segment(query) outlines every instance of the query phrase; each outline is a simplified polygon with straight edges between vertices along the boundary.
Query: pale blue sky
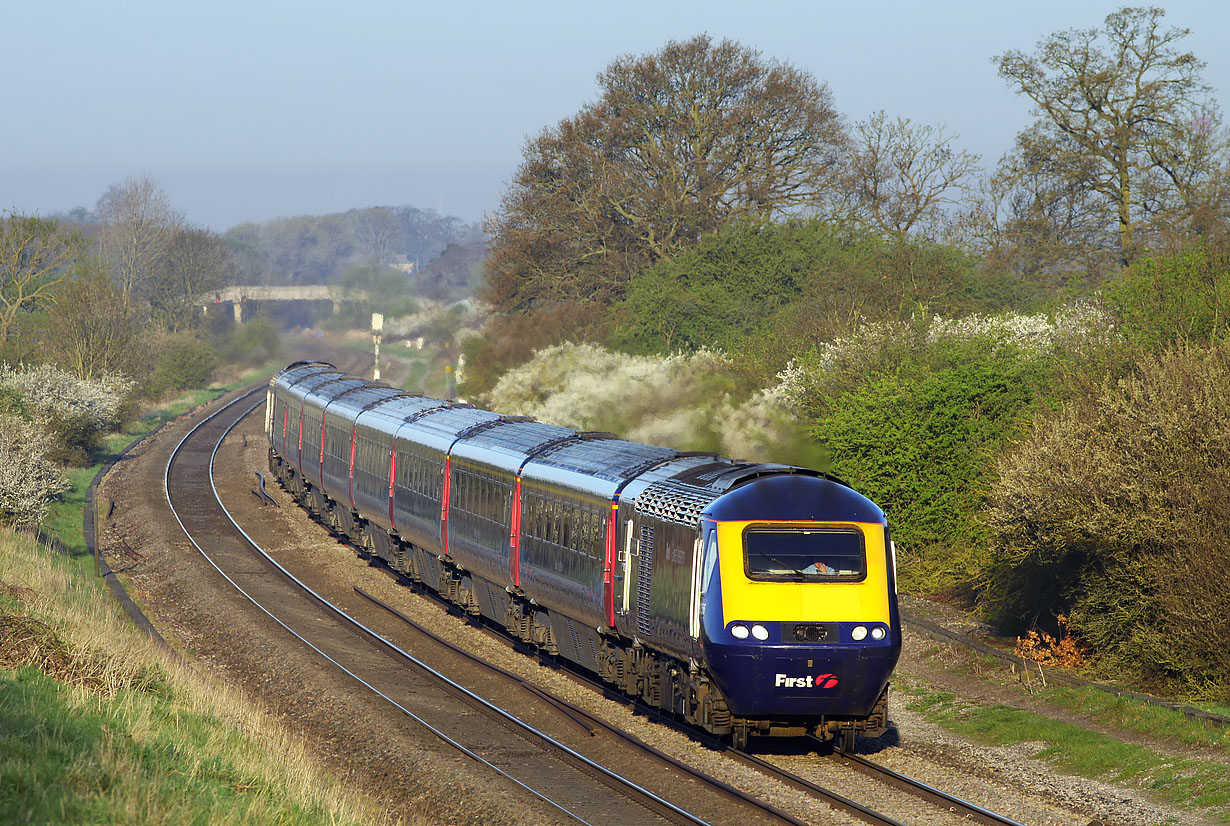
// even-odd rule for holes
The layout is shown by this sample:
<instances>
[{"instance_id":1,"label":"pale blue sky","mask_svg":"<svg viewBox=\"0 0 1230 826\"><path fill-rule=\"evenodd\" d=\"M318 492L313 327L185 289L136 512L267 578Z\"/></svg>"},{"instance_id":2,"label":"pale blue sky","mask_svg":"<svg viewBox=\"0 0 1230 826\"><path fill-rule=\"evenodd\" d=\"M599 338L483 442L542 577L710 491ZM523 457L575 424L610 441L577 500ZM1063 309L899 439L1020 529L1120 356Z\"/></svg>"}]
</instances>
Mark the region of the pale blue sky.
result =
<instances>
[{"instance_id":1,"label":"pale blue sky","mask_svg":"<svg viewBox=\"0 0 1230 826\"><path fill-rule=\"evenodd\" d=\"M196 3L141 0L0 0L0 74L5 86L0 136L0 208L41 214L94 204L107 186L132 175L150 174L191 222L222 230L242 221L407 203L477 220L492 210L515 171L525 140L596 97L595 75L616 55L648 52L701 32L731 38L809 71L830 87L839 109L853 122L881 109L925 123L945 123L961 136L958 143L991 167L1029 120L1028 106L998 78L989 58L1011 48L1031 51L1039 38L1060 28L1097 26L1118 4L1062 0L887 2L684 2L628 0L599 4L552 2L316 2L312 0L206 0ZM1230 87L1230 4L1220 0L1178 0L1166 4L1166 24L1193 29L1186 45L1209 64L1205 74L1224 109Z\"/></svg>"}]
</instances>

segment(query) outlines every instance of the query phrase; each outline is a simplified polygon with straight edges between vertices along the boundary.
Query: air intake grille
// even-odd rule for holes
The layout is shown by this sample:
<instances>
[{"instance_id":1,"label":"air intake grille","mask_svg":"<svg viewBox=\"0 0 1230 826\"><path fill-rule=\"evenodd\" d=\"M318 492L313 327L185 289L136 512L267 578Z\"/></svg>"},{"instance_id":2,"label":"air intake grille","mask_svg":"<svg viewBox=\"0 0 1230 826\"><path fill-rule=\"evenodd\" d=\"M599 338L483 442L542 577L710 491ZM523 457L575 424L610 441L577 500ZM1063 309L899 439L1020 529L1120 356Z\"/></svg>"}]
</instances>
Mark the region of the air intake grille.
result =
<instances>
[{"instance_id":1,"label":"air intake grille","mask_svg":"<svg viewBox=\"0 0 1230 826\"><path fill-rule=\"evenodd\" d=\"M651 485L636 497L636 507L639 512L667 521L690 526L695 525L701 513L717 496L715 492L694 486L670 482L659 482Z\"/></svg>"},{"instance_id":2,"label":"air intake grille","mask_svg":"<svg viewBox=\"0 0 1230 826\"><path fill-rule=\"evenodd\" d=\"M640 532L639 543L639 564L637 574L637 596L636 611L638 627L641 633L646 635L650 634L650 605L654 549L654 528L649 525L643 525Z\"/></svg>"}]
</instances>

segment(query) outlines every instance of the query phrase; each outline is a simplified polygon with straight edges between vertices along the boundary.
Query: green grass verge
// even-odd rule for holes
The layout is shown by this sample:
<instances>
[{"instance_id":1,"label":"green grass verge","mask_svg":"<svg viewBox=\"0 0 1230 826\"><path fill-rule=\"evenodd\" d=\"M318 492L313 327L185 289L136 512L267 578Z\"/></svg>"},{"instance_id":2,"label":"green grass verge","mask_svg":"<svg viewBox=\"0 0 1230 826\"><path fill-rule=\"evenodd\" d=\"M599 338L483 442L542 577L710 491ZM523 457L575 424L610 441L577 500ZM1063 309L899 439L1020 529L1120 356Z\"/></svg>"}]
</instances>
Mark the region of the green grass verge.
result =
<instances>
[{"instance_id":1,"label":"green grass verge","mask_svg":"<svg viewBox=\"0 0 1230 826\"><path fill-rule=\"evenodd\" d=\"M249 371L240 378L228 383L185 392L164 404L149 410L129 423L120 431L108 435L103 442L103 450L94 457L95 463L88 467L67 469L65 476L71 487L49 505L48 514L41 526L42 533L59 545L73 558L78 560L83 569L92 567L93 563L85 543L83 531L83 514L86 492L90 483L104 463L115 457L123 448L169 421L196 407L224 393L270 375L283 365L279 361L277 366L267 366Z\"/></svg>"},{"instance_id":2,"label":"green grass verge","mask_svg":"<svg viewBox=\"0 0 1230 826\"><path fill-rule=\"evenodd\" d=\"M125 694L83 706L71 688L30 666L0 674L0 788L17 792L0 796L0 821L10 823L274 823L281 824L330 822L325 810L293 799L274 779L249 770L248 765L258 747L218 719L187 711L174 699Z\"/></svg>"},{"instance_id":3,"label":"green grass verge","mask_svg":"<svg viewBox=\"0 0 1230 826\"><path fill-rule=\"evenodd\" d=\"M908 698L907 707L948 730L983 744L1009 746L1027 743L1039 744L1035 756L1065 773L1121 784L1141 790L1151 799L1191 810L1200 810L1217 822L1230 824L1230 767L1222 763L1175 756L1162 750L1109 737L1085 727L1005 705L984 706L961 700L949 692L937 691L900 674L893 682ZM1044 689L1044 699L1076 710L1110 726L1213 749L1219 758L1230 756L1230 739L1225 732L1190 720L1179 713L1089 689Z\"/></svg>"},{"instance_id":4,"label":"green grass verge","mask_svg":"<svg viewBox=\"0 0 1230 826\"><path fill-rule=\"evenodd\" d=\"M185 666L169 660L126 620L96 578L82 573L76 563L25 537L0 530L0 734L0 823L53 823L250 824L276 826L386 822L386 816L373 803L326 776L296 740L234 692Z\"/></svg>"}]
</instances>

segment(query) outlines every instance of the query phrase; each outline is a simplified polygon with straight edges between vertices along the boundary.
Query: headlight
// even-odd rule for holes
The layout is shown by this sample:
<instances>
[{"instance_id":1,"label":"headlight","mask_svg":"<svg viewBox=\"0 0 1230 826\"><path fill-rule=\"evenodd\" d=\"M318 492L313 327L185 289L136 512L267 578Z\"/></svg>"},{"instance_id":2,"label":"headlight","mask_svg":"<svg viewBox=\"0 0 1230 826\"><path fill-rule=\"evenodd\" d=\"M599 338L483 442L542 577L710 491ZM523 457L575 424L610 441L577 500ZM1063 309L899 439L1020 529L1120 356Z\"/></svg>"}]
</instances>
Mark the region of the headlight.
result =
<instances>
[{"instance_id":1,"label":"headlight","mask_svg":"<svg viewBox=\"0 0 1230 826\"><path fill-rule=\"evenodd\" d=\"M882 626L876 626L871 631L871 635L874 640L879 641L883 640L886 636L888 630Z\"/></svg>"},{"instance_id":2,"label":"headlight","mask_svg":"<svg viewBox=\"0 0 1230 826\"><path fill-rule=\"evenodd\" d=\"M757 640L764 641L768 639L769 635L768 629L764 626L760 624L752 625L751 632L752 634Z\"/></svg>"},{"instance_id":3,"label":"headlight","mask_svg":"<svg viewBox=\"0 0 1230 826\"><path fill-rule=\"evenodd\" d=\"M749 635L749 630L745 625L738 624L731 626L730 632L736 639L747 639Z\"/></svg>"},{"instance_id":4,"label":"headlight","mask_svg":"<svg viewBox=\"0 0 1230 826\"><path fill-rule=\"evenodd\" d=\"M853 628L851 632L852 638L856 641L860 641L866 638L868 630L865 626L860 625Z\"/></svg>"}]
</instances>

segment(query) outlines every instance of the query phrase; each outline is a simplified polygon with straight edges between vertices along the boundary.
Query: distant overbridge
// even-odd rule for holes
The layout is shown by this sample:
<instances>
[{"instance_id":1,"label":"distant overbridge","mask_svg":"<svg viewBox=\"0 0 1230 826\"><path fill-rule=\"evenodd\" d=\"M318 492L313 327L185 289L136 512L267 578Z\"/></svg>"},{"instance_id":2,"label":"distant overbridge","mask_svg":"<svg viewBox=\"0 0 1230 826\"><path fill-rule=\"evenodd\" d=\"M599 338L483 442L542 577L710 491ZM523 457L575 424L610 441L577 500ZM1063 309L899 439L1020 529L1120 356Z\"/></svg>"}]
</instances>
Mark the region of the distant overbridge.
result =
<instances>
[{"instance_id":1,"label":"distant overbridge","mask_svg":"<svg viewBox=\"0 0 1230 826\"><path fill-rule=\"evenodd\" d=\"M307 286L234 286L213 292L213 300L202 307L207 314L211 304L215 306L226 303L231 304L236 323L243 323L244 305L250 301L331 301L334 314L339 311L341 303L348 301L360 301L368 299L368 294L361 290L346 290L340 287L324 285L311 285Z\"/></svg>"}]
</instances>

